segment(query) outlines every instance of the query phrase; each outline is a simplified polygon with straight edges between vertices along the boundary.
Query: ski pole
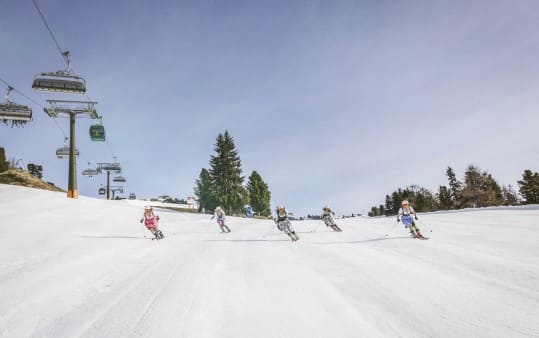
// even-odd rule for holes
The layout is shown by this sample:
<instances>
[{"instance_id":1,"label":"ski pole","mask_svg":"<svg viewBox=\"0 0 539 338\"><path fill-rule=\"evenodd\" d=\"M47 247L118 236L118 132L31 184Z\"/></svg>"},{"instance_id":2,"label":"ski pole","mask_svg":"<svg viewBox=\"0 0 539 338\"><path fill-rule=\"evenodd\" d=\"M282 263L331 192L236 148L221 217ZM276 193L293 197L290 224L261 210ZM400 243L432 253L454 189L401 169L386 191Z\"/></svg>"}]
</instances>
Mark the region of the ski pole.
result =
<instances>
[{"instance_id":1,"label":"ski pole","mask_svg":"<svg viewBox=\"0 0 539 338\"><path fill-rule=\"evenodd\" d=\"M415 221L423 228L429 228L431 227L426 227L424 223L418 220ZM432 233L432 229L431 229L428 231Z\"/></svg>"}]
</instances>

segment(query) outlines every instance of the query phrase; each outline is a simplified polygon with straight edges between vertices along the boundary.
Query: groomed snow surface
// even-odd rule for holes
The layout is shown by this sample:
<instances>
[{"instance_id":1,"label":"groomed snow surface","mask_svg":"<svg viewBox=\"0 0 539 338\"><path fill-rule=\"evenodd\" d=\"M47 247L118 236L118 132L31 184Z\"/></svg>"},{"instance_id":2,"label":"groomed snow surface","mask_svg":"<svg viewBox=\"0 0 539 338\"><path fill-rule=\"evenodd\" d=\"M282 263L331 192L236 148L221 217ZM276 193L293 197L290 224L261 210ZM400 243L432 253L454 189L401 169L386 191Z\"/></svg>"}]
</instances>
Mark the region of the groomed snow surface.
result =
<instances>
[{"instance_id":1,"label":"groomed snow surface","mask_svg":"<svg viewBox=\"0 0 539 338\"><path fill-rule=\"evenodd\" d=\"M337 220L345 232L335 233L318 221L292 222L302 239L294 244L276 229L272 222L228 217L231 234L222 234L210 216L157 210L166 239L153 242L139 222L143 210L141 201L106 201L82 197L78 200L67 199L64 194L0 184L0 337L15 337L325 337L539 337L539 209L484 210L455 213L420 215L420 226L428 241L411 239L401 225L394 226L394 218L356 218Z\"/></svg>"}]
</instances>

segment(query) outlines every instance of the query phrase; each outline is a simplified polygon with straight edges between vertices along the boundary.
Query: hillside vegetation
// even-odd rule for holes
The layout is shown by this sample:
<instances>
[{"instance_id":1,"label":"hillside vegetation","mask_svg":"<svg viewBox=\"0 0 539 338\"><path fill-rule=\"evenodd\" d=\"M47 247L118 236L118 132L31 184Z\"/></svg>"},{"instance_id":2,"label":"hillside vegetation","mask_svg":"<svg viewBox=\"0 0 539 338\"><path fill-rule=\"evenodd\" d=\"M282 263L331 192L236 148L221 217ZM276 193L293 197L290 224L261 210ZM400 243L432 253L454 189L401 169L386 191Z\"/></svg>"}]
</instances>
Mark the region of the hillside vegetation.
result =
<instances>
[{"instance_id":1,"label":"hillside vegetation","mask_svg":"<svg viewBox=\"0 0 539 338\"><path fill-rule=\"evenodd\" d=\"M0 184L5 184L22 186L41 189L45 190L62 192L63 190L34 176L27 172L20 169L11 168L6 171L1 173L0 174Z\"/></svg>"}]
</instances>

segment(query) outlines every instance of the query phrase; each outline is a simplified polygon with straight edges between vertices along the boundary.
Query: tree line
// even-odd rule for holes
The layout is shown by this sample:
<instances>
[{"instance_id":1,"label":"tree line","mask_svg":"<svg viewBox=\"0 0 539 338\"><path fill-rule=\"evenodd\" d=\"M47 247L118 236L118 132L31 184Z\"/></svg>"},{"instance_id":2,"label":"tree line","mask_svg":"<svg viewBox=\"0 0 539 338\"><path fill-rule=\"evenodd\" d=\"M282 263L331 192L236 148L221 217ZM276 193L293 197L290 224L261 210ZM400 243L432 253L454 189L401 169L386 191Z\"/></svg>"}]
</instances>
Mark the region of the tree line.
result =
<instances>
[{"instance_id":1,"label":"tree line","mask_svg":"<svg viewBox=\"0 0 539 338\"><path fill-rule=\"evenodd\" d=\"M263 216L268 216L271 214L270 207L270 202L271 194L268 186L257 171L253 171L248 179L247 185L243 187L244 179L242 175L241 161L233 139L229 133L226 131L219 134L216 140L214 150L216 154L211 156L209 164L209 169L202 168L198 178L195 183L194 191L199 203L199 210L208 212L220 205L229 214L235 214L237 215L245 213L245 205L250 205L254 213Z\"/></svg>"},{"instance_id":2,"label":"tree line","mask_svg":"<svg viewBox=\"0 0 539 338\"><path fill-rule=\"evenodd\" d=\"M447 168L446 173L448 185L439 186L438 191L434 193L424 187L413 185L404 188L399 188L385 198L385 203L372 207L368 214L370 216L393 215L397 214L403 200L408 200L417 212L423 212L469 208L476 208L494 206L505 206L523 204L539 204L539 173L526 169L522 175L522 180L518 181L520 197L511 185L501 186L488 172L470 164L465 171L463 180L458 180L452 167Z\"/></svg>"}]
</instances>

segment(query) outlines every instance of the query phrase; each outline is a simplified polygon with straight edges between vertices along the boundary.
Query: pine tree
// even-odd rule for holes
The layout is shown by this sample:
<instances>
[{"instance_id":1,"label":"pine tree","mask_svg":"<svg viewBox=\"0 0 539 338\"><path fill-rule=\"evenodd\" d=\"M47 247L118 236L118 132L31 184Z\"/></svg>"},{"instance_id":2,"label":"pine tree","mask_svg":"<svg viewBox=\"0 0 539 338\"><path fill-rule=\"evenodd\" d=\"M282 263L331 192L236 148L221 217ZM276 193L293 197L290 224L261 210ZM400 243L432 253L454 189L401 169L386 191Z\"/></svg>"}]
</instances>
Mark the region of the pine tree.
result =
<instances>
[{"instance_id":1,"label":"pine tree","mask_svg":"<svg viewBox=\"0 0 539 338\"><path fill-rule=\"evenodd\" d=\"M502 205L504 201L503 196L502 188L500 186L492 176L488 173L484 172L482 176L484 188L485 200L486 198L485 205L488 206L498 206Z\"/></svg>"},{"instance_id":2,"label":"pine tree","mask_svg":"<svg viewBox=\"0 0 539 338\"><path fill-rule=\"evenodd\" d=\"M448 210L452 208L453 202L451 192L446 186L439 186L438 193L437 192L438 205L439 209L446 210Z\"/></svg>"},{"instance_id":3,"label":"pine tree","mask_svg":"<svg viewBox=\"0 0 539 338\"><path fill-rule=\"evenodd\" d=\"M219 134L217 138L214 150L217 154L210 159L210 168L209 172L211 176L213 188L215 193L214 196L219 205L223 207L228 214L242 214L243 210L248 198L247 192L243 185L244 178L242 175L241 162L233 140L227 130L223 134Z\"/></svg>"},{"instance_id":4,"label":"pine tree","mask_svg":"<svg viewBox=\"0 0 539 338\"><path fill-rule=\"evenodd\" d=\"M271 214L270 207L270 200L271 194L269 190L268 186L263 180L261 176L254 170L249 177L247 185L247 189L249 196L249 202L254 212L260 215L264 216L268 216Z\"/></svg>"},{"instance_id":5,"label":"pine tree","mask_svg":"<svg viewBox=\"0 0 539 338\"><path fill-rule=\"evenodd\" d=\"M532 170L526 169L522 176L522 180L518 180L519 190L520 193L524 199L524 204L535 204L539 203L539 172L532 173Z\"/></svg>"},{"instance_id":6,"label":"pine tree","mask_svg":"<svg viewBox=\"0 0 539 338\"><path fill-rule=\"evenodd\" d=\"M462 190L463 201L465 207L478 207L497 206L503 204L503 198L502 189L493 177L487 171L481 171L477 166L469 165L465 172L464 188Z\"/></svg>"},{"instance_id":7,"label":"pine tree","mask_svg":"<svg viewBox=\"0 0 539 338\"><path fill-rule=\"evenodd\" d=\"M388 216L392 215L394 211L393 204L391 197L388 195L386 195L385 200L385 212L386 216Z\"/></svg>"},{"instance_id":8,"label":"pine tree","mask_svg":"<svg viewBox=\"0 0 539 338\"><path fill-rule=\"evenodd\" d=\"M203 210L208 211L213 210L217 205L214 195L214 190L212 184L212 180L210 174L207 169L203 168L200 173L199 178L196 180L195 185L194 192L198 199L200 212Z\"/></svg>"},{"instance_id":9,"label":"pine tree","mask_svg":"<svg viewBox=\"0 0 539 338\"><path fill-rule=\"evenodd\" d=\"M368 214L368 216L372 217L379 216L380 214L379 209L377 207L373 206L371 209L371 210Z\"/></svg>"},{"instance_id":10,"label":"pine tree","mask_svg":"<svg viewBox=\"0 0 539 338\"><path fill-rule=\"evenodd\" d=\"M457 179L455 174L452 168L448 167L446 171L446 174L448 178L449 184L449 189L451 196L452 203L451 208L462 208L462 202L463 204L461 193L462 187L462 183Z\"/></svg>"},{"instance_id":11,"label":"pine tree","mask_svg":"<svg viewBox=\"0 0 539 338\"><path fill-rule=\"evenodd\" d=\"M470 207L475 208L484 206L482 202L481 194L482 190L482 181L480 169L473 165L469 165L465 172L464 187L462 191L463 203L465 207Z\"/></svg>"}]
</instances>

